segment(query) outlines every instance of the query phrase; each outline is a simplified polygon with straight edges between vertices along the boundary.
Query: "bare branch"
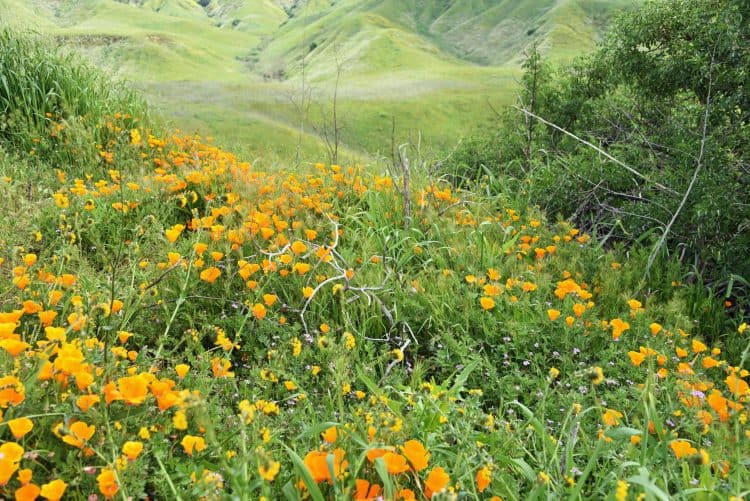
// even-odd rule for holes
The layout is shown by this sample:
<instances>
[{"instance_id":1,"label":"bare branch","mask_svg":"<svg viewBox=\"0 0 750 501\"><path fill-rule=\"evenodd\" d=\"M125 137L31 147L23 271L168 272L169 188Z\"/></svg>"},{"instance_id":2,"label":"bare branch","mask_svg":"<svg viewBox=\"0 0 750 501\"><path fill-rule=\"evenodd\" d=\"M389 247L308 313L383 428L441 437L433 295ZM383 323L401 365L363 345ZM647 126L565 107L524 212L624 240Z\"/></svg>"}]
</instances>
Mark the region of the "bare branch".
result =
<instances>
[{"instance_id":1,"label":"bare branch","mask_svg":"<svg viewBox=\"0 0 750 501\"><path fill-rule=\"evenodd\" d=\"M672 227L685 205L689 196L691 193L700 172L703 166L703 160L707 138L708 125L712 94L712 85L713 83L712 72L714 64L715 47L709 68L708 78L709 77L706 101L703 122L699 153L693 175L678 207L671 219L665 228L659 240L650 255L646 266L645 275L648 275L652 265L671 230Z\"/></svg>"},{"instance_id":2,"label":"bare branch","mask_svg":"<svg viewBox=\"0 0 750 501\"><path fill-rule=\"evenodd\" d=\"M569 136L587 146L593 149L618 165L624 168L634 175L652 184L659 189L675 195L679 195L679 193L672 189L657 182L653 181L647 176L614 157L601 148L586 140L556 125L521 107L514 106L514 108L559 131Z\"/></svg>"},{"instance_id":3,"label":"bare branch","mask_svg":"<svg viewBox=\"0 0 750 501\"><path fill-rule=\"evenodd\" d=\"M410 229L411 221L411 206L410 165L409 160L406 154L406 144L399 146L399 153L401 172L403 184L401 192L404 202L404 225L406 230Z\"/></svg>"}]
</instances>

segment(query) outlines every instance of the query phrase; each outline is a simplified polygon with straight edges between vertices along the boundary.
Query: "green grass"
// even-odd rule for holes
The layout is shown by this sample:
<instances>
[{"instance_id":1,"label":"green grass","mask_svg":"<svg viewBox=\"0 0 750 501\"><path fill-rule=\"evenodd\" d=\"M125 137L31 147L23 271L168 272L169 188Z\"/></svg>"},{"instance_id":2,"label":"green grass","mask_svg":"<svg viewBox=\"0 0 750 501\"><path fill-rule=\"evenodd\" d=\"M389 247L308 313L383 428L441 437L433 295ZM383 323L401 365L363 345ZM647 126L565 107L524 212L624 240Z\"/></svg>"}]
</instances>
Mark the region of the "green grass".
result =
<instances>
[{"instance_id":1,"label":"green grass","mask_svg":"<svg viewBox=\"0 0 750 501\"><path fill-rule=\"evenodd\" d=\"M146 103L142 96L125 83L114 83L90 65L82 64L78 56L60 51L47 40L35 35L20 35L6 28L0 28L0 66L3 70L0 76L0 139L7 145L45 163L56 164L63 169L73 169L99 159L99 148L105 148L108 142L128 133L112 128L110 122L115 115L125 115L120 126L126 129L133 126L154 126L148 115Z\"/></svg>"},{"instance_id":2,"label":"green grass","mask_svg":"<svg viewBox=\"0 0 750 501\"><path fill-rule=\"evenodd\" d=\"M421 132L426 151L432 148L436 156L452 149L460 139L455 132L483 126L492 113L488 101L496 107L506 103L511 97L501 89L514 85L518 72L475 67L467 70L476 83L468 85L463 75L450 80L428 78L415 82L413 74L404 73L369 89L366 94L377 98L362 101L362 81L342 76L338 106L344 143L361 157L370 157L390 153L392 118L397 120L396 142L415 141ZM285 131L299 131L299 112L292 100L298 99L300 89L292 83L280 83L274 86L245 84L227 85L217 91L217 85L186 82L154 84L145 87L156 105L187 131L198 130L212 134L226 144L242 142L258 154L270 148L283 157L290 147L295 148L296 136L290 138ZM309 137L324 119L330 120L332 98L328 90L317 87L319 96L327 96L327 100L311 104L305 127L305 141L320 144L320 138ZM404 87L410 87L408 95Z\"/></svg>"}]
</instances>

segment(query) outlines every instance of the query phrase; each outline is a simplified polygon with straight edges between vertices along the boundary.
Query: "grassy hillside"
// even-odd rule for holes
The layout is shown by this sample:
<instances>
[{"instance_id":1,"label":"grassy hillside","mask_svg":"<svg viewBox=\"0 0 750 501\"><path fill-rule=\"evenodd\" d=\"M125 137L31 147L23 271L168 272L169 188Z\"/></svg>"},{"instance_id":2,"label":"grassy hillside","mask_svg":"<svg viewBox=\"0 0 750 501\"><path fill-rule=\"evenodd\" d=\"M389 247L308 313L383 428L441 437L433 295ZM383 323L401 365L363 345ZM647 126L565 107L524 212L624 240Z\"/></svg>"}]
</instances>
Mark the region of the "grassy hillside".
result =
<instances>
[{"instance_id":1,"label":"grassy hillside","mask_svg":"<svg viewBox=\"0 0 750 501\"><path fill-rule=\"evenodd\" d=\"M412 149L409 180L367 167L324 165L261 169L197 136L180 134L160 126L128 88L57 53L48 43L3 32L0 55L6 83L0 87L0 191L6 210L0 211L0 494L3 498L300 499L414 500L581 499L739 499L750 484L748 426L748 326L728 316L697 287L680 284L681 270L672 262L658 260L647 282L642 277L648 252L609 250L565 221L552 222L530 205L522 190L498 190L489 177L471 191L458 191L432 178ZM724 336L708 339L687 312L711 308L736 350L725 351Z\"/></svg>"},{"instance_id":2,"label":"grassy hillside","mask_svg":"<svg viewBox=\"0 0 750 501\"><path fill-rule=\"evenodd\" d=\"M547 54L566 59L592 45L609 16L631 2L582 0L518 2L505 0L469 0L457 2L400 0L278 1L214 0L200 3L190 0L94 0L46 2L39 0L0 0L2 8L19 12L13 24L41 29L80 51L107 70L134 82L171 118L186 129L215 134L226 144L247 144L242 139L253 136L255 146L247 154L269 159L289 157L289 131L297 131L298 140L291 149L313 159L324 153L320 131L331 115L330 103L336 77L336 61L341 62L340 109L343 141L355 158L371 158L390 149L392 117L397 119L398 141L414 140L421 133L423 144L441 155L453 147L460 137L492 115L486 101L499 105L512 101L522 50L533 40L541 40Z\"/></svg>"}]
</instances>

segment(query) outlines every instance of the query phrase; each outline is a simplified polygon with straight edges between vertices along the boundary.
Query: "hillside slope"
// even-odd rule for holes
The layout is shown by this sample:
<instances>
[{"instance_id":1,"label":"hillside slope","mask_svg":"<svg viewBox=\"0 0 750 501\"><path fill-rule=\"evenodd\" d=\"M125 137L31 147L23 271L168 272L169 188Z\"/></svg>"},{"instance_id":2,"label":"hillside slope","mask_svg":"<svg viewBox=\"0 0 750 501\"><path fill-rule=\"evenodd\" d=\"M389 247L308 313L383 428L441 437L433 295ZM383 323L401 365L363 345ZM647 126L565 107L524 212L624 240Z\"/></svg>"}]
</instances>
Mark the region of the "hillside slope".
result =
<instances>
[{"instance_id":1,"label":"hillside slope","mask_svg":"<svg viewBox=\"0 0 750 501\"><path fill-rule=\"evenodd\" d=\"M270 150L287 157L290 131L298 130L299 143L308 144L319 158L322 151L321 131L329 114L338 70L343 142L353 149L368 154L389 149L392 118L397 120L400 139L419 135L438 152L449 149L459 138L490 115L487 100L497 104L511 101L524 49L536 40L549 57L567 59L593 45L612 14L632 3L621 0L463 0L455 2L440 0L110 0L0 0L0 10L19 12L12 24L36 28L79 50L98 65L139 85L182 128L217 134L226 145L254 137L258 155Z\"/></svg>"}]
</instances>

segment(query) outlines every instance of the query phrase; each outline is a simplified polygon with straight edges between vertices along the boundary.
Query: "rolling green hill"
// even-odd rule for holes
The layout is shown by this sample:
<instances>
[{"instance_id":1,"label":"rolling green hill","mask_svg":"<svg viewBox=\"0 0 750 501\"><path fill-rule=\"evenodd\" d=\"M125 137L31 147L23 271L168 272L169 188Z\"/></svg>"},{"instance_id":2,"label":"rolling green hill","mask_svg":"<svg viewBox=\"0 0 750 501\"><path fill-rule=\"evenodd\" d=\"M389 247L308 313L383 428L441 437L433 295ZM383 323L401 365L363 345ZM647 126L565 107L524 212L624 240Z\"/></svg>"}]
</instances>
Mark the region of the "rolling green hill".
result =
<instances>
[{"instance_id":1,"label":"rolling green hill","mask_svg":"<svg viewBox=\"0 0 750 501\"><path fill-rule=\"evenodd\" d=\"M333 93L339 71L338 104L342 139L355 159L365 153L369 159L390 148L392 121L396 121L399 142L418 137L437 153L450 149L462 136L490 116L488 101L496 105L512 101L524 49L535 40L552 59L568 59L592 46L613 13L633 3L625 0L307 0L0 0L0 9L19 13L8 22L48 33L85 54L91 60L144 89L177 124L187 130L210 131L224 142L266 159L283 159L300 152L310 160L324 154L320 136L331 114Z\"/></svg>"}]
</instances>

